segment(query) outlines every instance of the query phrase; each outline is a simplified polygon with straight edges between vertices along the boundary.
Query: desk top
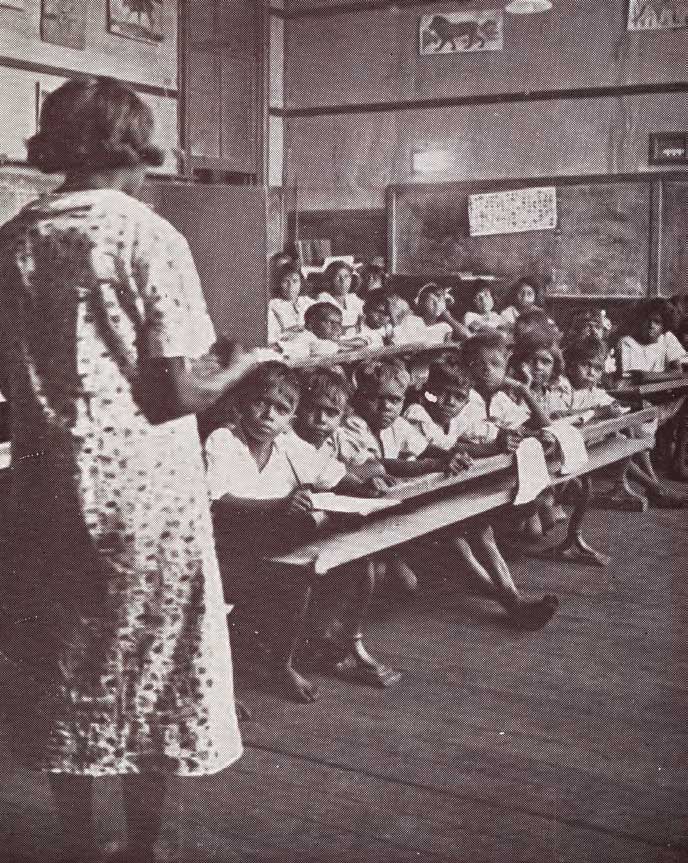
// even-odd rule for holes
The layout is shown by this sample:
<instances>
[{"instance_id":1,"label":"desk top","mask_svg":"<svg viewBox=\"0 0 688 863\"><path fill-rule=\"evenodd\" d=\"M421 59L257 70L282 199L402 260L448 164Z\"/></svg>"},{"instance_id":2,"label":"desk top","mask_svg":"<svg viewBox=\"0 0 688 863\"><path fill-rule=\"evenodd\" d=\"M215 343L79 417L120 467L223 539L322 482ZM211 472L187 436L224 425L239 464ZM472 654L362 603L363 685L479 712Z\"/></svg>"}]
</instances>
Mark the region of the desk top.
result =
<instances>
[{"instance_id":1,"label":"desk top","mask_svg":"<svg viewBox=\"0 0 688 863\"><path fill-rule=\"evenodd\" d=\"M474 461L472 467L457 476L431 475L399 484L391 493L399 503L369 517L358 526L325 532L313 541L278 557L272 558L273 562L294 566L312 566L317 574L322 574L342 564L365 557L512 502L517 480L513 470L514 457L511 453ZM648 448L650 438L619 437L615 434L622 429L638 426L656 417L656 408L649 408L614 419L590 423L580 429L591 450L588 463L578 471L565 476L553 476L551 482L555 485L631 456ZM556 458L549 461L550 470L556 472L560 465ZM480 478L480 485L471 482Z\"/></svg>"},{"instance_id":2,"label":"desk top","mask_svg":"<svg viewBox=\"0 0 688 863\"><path fill-rule=\"evenodd\" d=\"M622 379L619 385L609 390L610 394L621 400L632 400L651 395L664 393L677 390L682 391L688 390L688 372L673 372L649 374L637 383Z\"/></svg>"}]
</instances>

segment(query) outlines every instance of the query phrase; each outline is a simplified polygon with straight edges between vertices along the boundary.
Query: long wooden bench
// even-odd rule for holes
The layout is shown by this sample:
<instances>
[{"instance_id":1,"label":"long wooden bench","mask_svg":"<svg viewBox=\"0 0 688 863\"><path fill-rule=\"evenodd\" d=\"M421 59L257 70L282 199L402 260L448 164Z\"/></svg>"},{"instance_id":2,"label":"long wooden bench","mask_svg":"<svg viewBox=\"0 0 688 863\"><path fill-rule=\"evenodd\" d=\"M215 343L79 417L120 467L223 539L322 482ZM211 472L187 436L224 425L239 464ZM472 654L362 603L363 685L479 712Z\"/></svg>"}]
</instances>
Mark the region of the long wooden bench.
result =
<instances>
[{"instance_id":1,"label":"long wooden bench","mask_svg":"<svg viewBox=\"0 0 688 863\"><path fill-rule=\"evenodd\" d=\"M335 528L314 540L287 553L271 558L272 562L288 566L307 567L319 576L338 566L370 556L513 502L517 482L514 455L508 454L478 460L461 475L448 477L436 474L396 486L391 493L395 498L389 507L369 516L357 526ZM619 432L638 428L655 417L655 408L647 408L618 418L588 424L581 429L588 450L589 460L579 471L563 476L559 475L560 461L554 457L548 461L552 486L557 486L575 477L584 478L589 487L589 475L596 470L630 457L651 447L654 439L622 436ZM586 563L605 564L605 557L588 547L580 533L581 513L564 542L548 551L551 555L568 557L577 552ZM588 486L585 507L589 501L590 491Z\"/></svg>"}]
</instances>

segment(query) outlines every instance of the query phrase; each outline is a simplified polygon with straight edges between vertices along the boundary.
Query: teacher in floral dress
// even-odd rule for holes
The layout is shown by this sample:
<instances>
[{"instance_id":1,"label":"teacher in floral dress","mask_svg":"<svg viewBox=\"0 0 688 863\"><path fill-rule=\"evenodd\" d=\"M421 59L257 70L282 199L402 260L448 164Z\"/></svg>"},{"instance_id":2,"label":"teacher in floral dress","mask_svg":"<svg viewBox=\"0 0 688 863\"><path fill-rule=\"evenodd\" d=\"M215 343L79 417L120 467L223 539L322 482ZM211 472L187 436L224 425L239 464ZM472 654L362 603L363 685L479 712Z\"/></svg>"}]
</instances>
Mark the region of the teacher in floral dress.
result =
<instances>
[{"instance_id":1,"label":"teacher in floral dress","mask_svg":"<svg viewBox=\"0 0 688 863\"><path fill-rule=\"evenodd\" d=\"M233 699L231 659L224 602L214 547L202 457L194 413L208 407L241 377L249 362L240 358L221 366L212 349L215 338L191 254L182 235L134 197L148 166L161 164L163 153L151 144L152 113L132 90L110 79L70 80L44 100L39 131L28 143L29 163L47 173L64 173L64 184L25 208L0 231L0 388L10 399L14 541L8 588L14 621L5 639L32 699L13 725L13 739L35 767L47 771L72 860L98 860L92 817L92 778L121 774L127 828L127 861L153 861L168 775L199 776L223 770L242 753Z\"/></svg>"}]
</instances>

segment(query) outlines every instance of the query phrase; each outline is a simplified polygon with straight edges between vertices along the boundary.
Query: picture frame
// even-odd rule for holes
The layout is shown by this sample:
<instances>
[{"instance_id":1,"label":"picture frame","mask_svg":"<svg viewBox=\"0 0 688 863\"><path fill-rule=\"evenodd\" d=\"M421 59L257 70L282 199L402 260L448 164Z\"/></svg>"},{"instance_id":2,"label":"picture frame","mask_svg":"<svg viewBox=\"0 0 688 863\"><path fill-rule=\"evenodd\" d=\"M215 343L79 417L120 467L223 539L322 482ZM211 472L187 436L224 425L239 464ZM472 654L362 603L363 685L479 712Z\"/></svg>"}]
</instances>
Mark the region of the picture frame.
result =
<instances>
[{"instance_id":1,"label":"picture frame","mask_svg":"<svg viewBox=\"0 0 688 863\"><path fill-rule=\"evenodd\" d=\"M43 0L41 12L40 33L42 41L52 44L79 50L83 50L85 46L85 36L87 15L89 6L88 0Z\"/></svg>"},{"instance_id":2,"label":"picture frame","mask_svg":"<svg viewBox=\"0 0 688 863\"><path fill-rule=\"evenodd\" d=\"M163 40L162 14L163 0L108 0L108 32L124 37L150 42L159 42Z\"/></svg>"},{"instance_id":3,"label":"picture frame","mask_svg":"<svg viewBox=\"0 0 688 863\"><path fill-rule=\"evenodd\" d=\"M481 10L451 13L422 15L419 24L419 55L429 56L459 53L473 53L503 49L503 14L501 10Z\"/></svg>"},{"instance_id":4,"label":"picture frame","mask_svg":"<svg viewBox=\"0 0 688 863\"><path fill-rule=\"evenodd\" d=\"M627 28L630 31L653 31L667 29L675 30L688 28L688 2L681 2L681 0L629 0L629 4Z\"/></svg>"}]
</instances>

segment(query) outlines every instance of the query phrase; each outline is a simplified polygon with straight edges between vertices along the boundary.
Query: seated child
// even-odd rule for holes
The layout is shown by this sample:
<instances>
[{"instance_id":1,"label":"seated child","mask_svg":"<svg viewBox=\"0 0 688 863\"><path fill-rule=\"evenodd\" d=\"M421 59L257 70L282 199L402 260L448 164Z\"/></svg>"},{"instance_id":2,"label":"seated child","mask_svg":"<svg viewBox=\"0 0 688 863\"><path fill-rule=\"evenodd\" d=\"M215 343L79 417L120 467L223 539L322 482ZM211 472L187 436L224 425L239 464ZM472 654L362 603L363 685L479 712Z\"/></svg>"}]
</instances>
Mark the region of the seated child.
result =
<instances>
[{"instance_id":1,"label":"seated child","mask_svg":"<svg viewBox=\"0 0 688 863\"><path fill-rule=\"evenodd\" d=\"M514 451L523 437L535 435L551 423L549 416L527 384L506 375L508 360L508 343L503 333L496 331L485 331L475 335L462 346L464 361L474 380L475 390L484 403L488 421L501 433L507 450ZM531 538L538 538L543 531L551 528L562 515L550 511L550 496L546 491L538 501L538 507L547 522L542 526L539 512L532 513L522 526L522 531Z\"/></svg>"},{"instance_id":2,"label":"seated child","mask_svg":"<svg viewBox=\"0 0 688 863\"><path fill-rule=\"evenodd\" d=\"M625 336L619 341L618 350L620 369L623 374L631 373L636 376L668 371L679 371L684 361L688 360L688 354L674 334L666 328L672 312L665 300L655 298L640 304L634 315L630 334ZM658 454L668 464L672 464L679 478L686 479L681 474L680 466L674 459L673 449L675 442L677 453L683 448L682 440L685 436L688 419L688 401L685 395L676 396L669 393L666 398L658 396L652 399L658 410ZM647 466L651 467L649 456L646 452Z\"/></svg>"},{"instance_id":3,"label":"seated child","mask_svg":"<svg viewBox=\"0 0 688 863\"><path fill-rule=\"evenodd\" d=\"M392 333L392 326L389 311L387 295L381 289L373 289L366 294L363 307L363 321L358 335L366 341L366 345L372 349L381 348L390 342Z\"/></svg>"},{"instance_id":4,"label":"seated child","mask_svg":"<svg viewBox=\"0 0 688 863\"><path fill-rule=\"evenodd\" d=\"M355 495L384 493L390 486L382 479L383 471L375 469L375 462L364 465L352 465L347 471L340 459L338 441L335 434L347 411L351 393L349 384L341 370L334 368L320 368L311 372L302 382L301 397L293 425L294 434L309 446L314 462L312 469L318 476L343 475L337 486L338 491ZM338 675L364 682L387 686L397 681L400 675L375 660L364 647L362 632L368 608L374 591L377 568L372 560L366 560L337 570L340 578L328 579L330 589L349 591L353 586L353 595L339 602L336 616L328 624L324 639L328 647L328 652L338 654L334 669Z\"/></svg>"},{"instance_id":5,"label":"seated child","mask_svg":"<svg viewBox=\"0 0 688 863\"><path fill-rule=\"evenodd\" d=\"M331 303L318 301L309 306L304 315L305 330L290 340L279 345L283 353L293 359L312 357L331 356L342 350L351 350L365 346L365 341L359 337L349 338L343 338L342 312L339 306Z\"/></svg>"},{"instance_id":6,"label":"seated child","mask_svg":"<svg viewBox=\"0 0 688 863\"><path fill-rule=\"evenodd\" d=\"M347 466L360 466L372 462L382 467L384 475L393 478L414 477L437 471L460 469L463 460L429 446L423 435L401 416L411 377L402 361L395 359L365 362L355 373L356 390L353 401L355 413L348 416L337 431L339 455ZM416 577L405 562L395 553L387 557L388 572L410 592L416 589Z\"/></svg>"},{"instance_id":7,"label":"seated child","mask_svg":"<svg viewBox=\"0 0 688 863\"><path fill-rule=\"evenodd\" d=\"M517 318L521 315L541 307L541 291L536 285L534 280L530 278L520 278L510 289L508 300L510 304L501 312L501 326L511 330L515 325Z\"/></svg>"},{"instance_id":8,"label":"seated child","mask_svg":"<svg viewBox=\"0 0 688 863\"><path fill-rule=\"evenodd\" d=\"M463 323L471 333L475 333L484 328L498 328L502 322L501 316L494 311L494 300L489 286L484 282L477 281L474 287L471 298L472 310L467 311L464 316Z\"/></svg>"},{"instance_id":9,"label":"seated child","mask_svg":"<svg viewBox=\"0 0 688 863\"><path fill-rule=\"evenodd\" d=\"M558 345L547 332L539 332L521 338L515 342L510 363L510 367L514 376L526 384L545 414L551 419L567 413L571 397L571 384L563 374L564 364L562 353Z\"/></svg>"},{"instance_id":10,"label":"seated child","mask_svg":"<svg viewBox=\"0 0 688 863\"><path fill-rule=\"evenodd\" d=\"M278 271L275 278L275 295L268 302L268 344L272 345L282 340L301 332L304 327L304 313L314 301L309 297L302 294L303 284L303 277L301 271L292 264L287 264Z\"/></svg>"},{"instance_id":11,"label":"seated child","mask_svg":"<svg viewBox=\"0 0 688 863\"><path fill-rule=\"evenodd\" d=\"M576 313L570 322L563 340L565 346L592 335L609 343L612 327L612 323L603 309L588 307ZM613 350L609 349L605 359L604 374L611 375L616 374L616 358Z\"/></svg>"},{"instance_id":12,"label":"seated child","mask_svg":"<svg viewBox=\"0 0 688 863\"><path fill-rule=\"evenodd\" d=\"M598 420L620 415L623 410L620 404L599 386L602 377L605 358L607 354L607 345L603 340L592 334L568 345L565 354L567 372L572 386L568 414L594 409ZM653 504L663 508L680 508L688 503L686 496L674 493L660 482L655 473L647 452L643 452L620 463L617 469L615 484L610 494L602 497L609 504L619 504L627 507L637 500L639 509L644 509L648 502L629 485L630 480L638 484ZM651 423L639 431L643 434L655 435L657 424Z\"/></svg>"},{"instance_id":13,"label":"seated child","mask_svg":"<svg viewBox=\"0 0 688 863\"><path fill-rule=\"evenodd\" d=\"M435 363L431 366L424 402L411 405L404 415L423 435L430 445L450 453L466 452L466 443L484 441L490 436L486 430L487 418L482 401L473 397L471 377L467 369ZM546 624L554 613L558 604L556 597L548 595L538 600L525 599L516 587L507 564L500 552L488 517L472 518L460 527L447 530L445 534L451 546L460 556L471 572L489 590L489 594L506 610L515 625L529 629L537 629ZM484 558L484 565L478 558Z\"/></svg>"},{"instance_id":14,"label":"seated child","mask_svg":"<svg viewBox=\"0 0 688 863\"><path fill-rule=\"evenodd\" d=\"M326 302L339 307L342 313L342 333L349 336L357 332L361 322L363 313L363 300L353 290L353 283L354 271L348 264L341 261L335 261L326 268L324 275L324 290L317 296L318 302Z\"/></svg>"},{"instance_id":15,"label":"seated child","mask_svg":"<svg viewBox=\"0 0 688 863\"><path fill-rule=\"evenodd\" d=\"M631 372L644 373L654 373L680 369L681 361L688 356L686 351L673 333L665 328L668 312L666 301L655 297L640 304L634 312L629 334L621 338L618 345L621 370L623 374Z\"/></svg>"},{"instance_id":16,"label":"seated child","mask_svg":"<svg viewBox=\"0 0 688 863\"><path fill-rule=\"evenodd\" d=\"M458 321L453 318L448 310L446 289L441 287L434 283L428 283L421 288L416 299L416 308L425 325L423 340L425 344L432 345L440 344L453 339L461 340L469 336L470 332Z\"/></svg>"},{"instance_id":17,"label":"seated child","mask_svg":"<svg viewBox=\"0 0 688 863\"><path fill-rule=\"evenodd\" d=\"M373 263L371 263L362 268L360 275L360 288L359 286L360 295L365 299L371 291L384 290L387 279L387 275L383 267Z\"/></svg>"},{"instance_id":18,"label":"seated child","mask_svg":"<svg viewBox=\"0 0 688 863\"><path fill-rule=\"evenodd\" d=\"M225 588L239 615L262 607L263 596L278 597L284 621L267 623L267 640L272 643L272 660L277 677L289 694L302 701L314 701L318 694L317 688L294 669L294 653L301 639L311 593L311 579L288 575L263 561L265 556L282 552L309 538L317 528L309 490L334 489L346 475L346 468L335 459L323 463L314 447L291 432L291 423L299 401L299 387L295 372L280 362L270 361L258 366L246 376L233 394L233 415L209 435L205 447L210 495L212 500L216 539Z\"/></svg>"},{"instance_id":19,"label":"seated child","mask_svg":"<svg viewBox=\"0 0 688 863\"><path fill-rule=\"evenodd\" d=\"M394 291L388 294L388 305L392 328L390 343L394 345L420 344L424 343L425 325L422 318L414 314L407 300Z\"/></svg>"}]
</instances>

